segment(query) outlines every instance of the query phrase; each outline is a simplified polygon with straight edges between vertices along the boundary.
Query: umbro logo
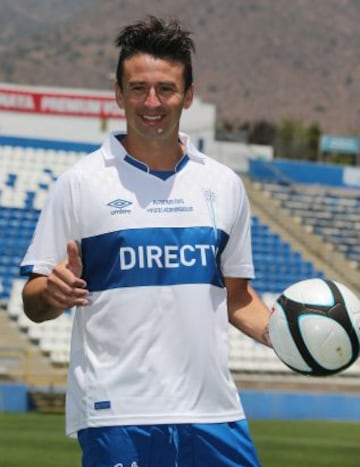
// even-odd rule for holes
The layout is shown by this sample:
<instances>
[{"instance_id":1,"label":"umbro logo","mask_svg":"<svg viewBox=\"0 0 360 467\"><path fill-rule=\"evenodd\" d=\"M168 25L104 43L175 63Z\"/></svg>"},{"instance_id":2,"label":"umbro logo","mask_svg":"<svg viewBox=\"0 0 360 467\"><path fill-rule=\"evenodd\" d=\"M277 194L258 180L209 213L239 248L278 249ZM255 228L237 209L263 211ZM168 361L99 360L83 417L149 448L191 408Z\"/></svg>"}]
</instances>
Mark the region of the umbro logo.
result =
<instances>
[{"instance_id":1,"label":"umbro logo","mask_svg":"<svg viewBox=\"0 0 360 467\"><path fill-rule=\"evenodd\" d=\"M127 207L133 203L131 202L126 200L120 199L116 199L106 204L109 206L113 208L119 209L123 209Z\"/></svg>"},{"instance_id":2,"label":"umbro logo","mask_svg":"<svg viewBox=\"0 0 360 467\"><path fill-rule=\"evenodd\" d=\"M130 213L130 209L126 209L133 204L132 202L122 199L116 199L106 204L111 208L112 208L111 213L112 215L117 214L123 214L127 213L128 214Z\"/></svg>"}]
</instances>

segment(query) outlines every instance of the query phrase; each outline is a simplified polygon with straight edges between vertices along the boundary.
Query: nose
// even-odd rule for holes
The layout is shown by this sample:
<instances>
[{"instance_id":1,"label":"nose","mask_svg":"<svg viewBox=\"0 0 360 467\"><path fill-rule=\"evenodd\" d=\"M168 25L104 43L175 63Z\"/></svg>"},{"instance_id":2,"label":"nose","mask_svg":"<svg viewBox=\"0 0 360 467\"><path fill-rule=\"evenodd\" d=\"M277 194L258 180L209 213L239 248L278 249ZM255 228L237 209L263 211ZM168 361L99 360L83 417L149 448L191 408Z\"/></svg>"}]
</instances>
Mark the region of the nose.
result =
<instances>
[{"instance_id":1,"label":"nose","mask_svg":"<svg viewBox=\"0 0 360 467\"><path fill-rule=\"evenodd\" d=\"M157 94L157 92L155 88L154 87L150 87L145 99L145 104L152 107L157 106L161 104L161 102Z\"/></svg>"}]
</instances>

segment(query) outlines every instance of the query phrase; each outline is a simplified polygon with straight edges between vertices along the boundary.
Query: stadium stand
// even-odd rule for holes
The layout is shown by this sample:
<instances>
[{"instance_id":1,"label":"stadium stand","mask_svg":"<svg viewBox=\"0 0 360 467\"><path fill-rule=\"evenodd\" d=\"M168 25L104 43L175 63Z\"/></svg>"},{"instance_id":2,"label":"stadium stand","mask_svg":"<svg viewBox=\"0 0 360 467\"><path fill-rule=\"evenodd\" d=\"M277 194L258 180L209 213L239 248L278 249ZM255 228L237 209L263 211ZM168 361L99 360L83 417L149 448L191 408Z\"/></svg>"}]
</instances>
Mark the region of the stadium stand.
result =
<instances>
[{"instance_id":1,"label":"stadium stand","mask_svg":"<svg viewBox=\"0 0 360 467\"><path fill-rule=\"evenodd\" d=\"M60 319L40 324L34 324L23 314L21 294L24 279L19 277L19 264L31 239L37 220L51 185L62 172L87 152L82 148L57 148L33 146L0 145L0 301L10 322L15 323L20 332L26 335L29 345L36 346L52 365L66 367L68 361L73 311L69 310ZM293 219L298 217L311 234L328 234L327 241L333 243L352 261L358 261L357 257L360 253L357 242L353 241L359 233L360 217L359 211L360 197L341 198L340 194L313 192L301 189L296 190L293 186L281 183L254 184L248 177L243 176L253 209L252 225L253 255L257 275L253 285L270 307L276 297L291 283L310 277L323 277L327 273L334 277L335 272L322 267L324 263L316 263L314 255L306 254L299 243L294 242L288 230L274 227L274 222L283 215L299 230ZM235 374L281 374L291 372L276 356L272 350L266 348L231 327L230 332L230 367ZM356 362L345 374L350 375L360 375L360 362Z\"/></svg>"},{"instance_id":2,"label":"stadium stand","mask_svg":"<svg viewBox=\"0 0 360 467\"><path fill-rule=\"evenodd\" d=\"M289 184L281 185L274 183L264 183L262 189L279 202L279 206L295 218L310 231L321 237L327 243L332 245L348 259L353 262L353 267L360 268L360 245L359 241L360 223L360 190L342 190L329 187L325 187Z\"/></svg>"},{"instance_id":3,"label":"stadium stand","mask_svg":"<svg viewBox=\"0 0 360 467\"><path fill-rule=\"evenodd\" d=\"M0 279L1 287L0 300L9 300L13 278L17 277L19 264L29 243L41 209L46 198L50 186L60 173L75 161L82 153L47 150L29 147L12 146L0 146L1 173L0 180Z\"/></svg>"}]
</instances>

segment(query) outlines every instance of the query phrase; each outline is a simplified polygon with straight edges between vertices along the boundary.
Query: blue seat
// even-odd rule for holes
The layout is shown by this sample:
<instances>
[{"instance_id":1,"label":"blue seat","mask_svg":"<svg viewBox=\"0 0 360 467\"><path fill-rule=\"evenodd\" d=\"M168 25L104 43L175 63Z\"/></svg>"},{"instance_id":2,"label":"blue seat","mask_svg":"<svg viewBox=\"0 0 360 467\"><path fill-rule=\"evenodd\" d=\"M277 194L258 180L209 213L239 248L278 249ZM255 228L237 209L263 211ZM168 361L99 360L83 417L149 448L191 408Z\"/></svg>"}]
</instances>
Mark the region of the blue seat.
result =
<instances>
[{"instance_id":1,"label":"blue seat","mask_svg":"<svg viewBox=\"0 0 360 467\"><path fill-rule=\"evenodd\" d=\"M258 293L280 293L287 287L296 282L306 278L323 276L322 272L316 270L312 262L304 260L300 252L294 250L288 242L282 240L280 235L271 231L268 225L262 224L257 217L252 217L252 235L253 257L256 275L256 279L252 282Z\"/></svg>"}]
</instances>

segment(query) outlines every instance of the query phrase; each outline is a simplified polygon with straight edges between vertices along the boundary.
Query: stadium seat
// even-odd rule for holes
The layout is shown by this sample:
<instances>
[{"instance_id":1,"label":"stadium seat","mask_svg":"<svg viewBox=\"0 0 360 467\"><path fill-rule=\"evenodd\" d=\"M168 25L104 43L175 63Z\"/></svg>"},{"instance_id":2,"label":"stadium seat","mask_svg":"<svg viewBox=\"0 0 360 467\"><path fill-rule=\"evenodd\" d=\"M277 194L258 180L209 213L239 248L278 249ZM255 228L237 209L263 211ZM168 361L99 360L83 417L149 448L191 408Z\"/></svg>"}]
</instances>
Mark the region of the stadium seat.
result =
<instances>
[{"instance_id":1,"label":"stadium seat","mask_svg":"<svg viewBox=\"0 0 360 467\"><path fill-rule=\"evenodd\" d=\"M336 188L301 185L282 185L268 180L261 185L271 197L278 202L281 207L293 217L298 219L303 224L312 232L320 237L336 249L344 254L345 258L358 262L357 266L360 268L360 262L358 256L351 246L359 245L360 216L360 191ZM342 249L343 244L348 244L350 248Z\"/></svg>"}]
</instances>

